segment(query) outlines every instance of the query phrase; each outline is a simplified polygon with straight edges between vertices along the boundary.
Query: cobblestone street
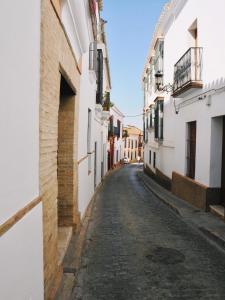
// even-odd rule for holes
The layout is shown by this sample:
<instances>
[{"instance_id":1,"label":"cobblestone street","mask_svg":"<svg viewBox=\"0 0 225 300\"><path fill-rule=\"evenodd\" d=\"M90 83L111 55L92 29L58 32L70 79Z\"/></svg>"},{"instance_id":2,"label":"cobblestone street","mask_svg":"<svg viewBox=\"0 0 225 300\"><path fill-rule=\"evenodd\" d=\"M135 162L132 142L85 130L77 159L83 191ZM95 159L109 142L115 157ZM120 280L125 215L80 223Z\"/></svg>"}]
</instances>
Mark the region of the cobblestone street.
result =
<instances>
[{"instance_id":1,"label":"cobblestone street","mask_svg":"<svg viewBox=\"0 0 225 300\"><path fill-rule=\"evenodd\" d=\"M81 267L78 273L77 283L71 299L93 300L158 299L225 299L225 254L196 231L183 222L181 218L146 189L136 174L142 171L142 166L130 165L115 171L106 178L105 182L96 199L86 238Z\"/></svg>"}]
</instances>

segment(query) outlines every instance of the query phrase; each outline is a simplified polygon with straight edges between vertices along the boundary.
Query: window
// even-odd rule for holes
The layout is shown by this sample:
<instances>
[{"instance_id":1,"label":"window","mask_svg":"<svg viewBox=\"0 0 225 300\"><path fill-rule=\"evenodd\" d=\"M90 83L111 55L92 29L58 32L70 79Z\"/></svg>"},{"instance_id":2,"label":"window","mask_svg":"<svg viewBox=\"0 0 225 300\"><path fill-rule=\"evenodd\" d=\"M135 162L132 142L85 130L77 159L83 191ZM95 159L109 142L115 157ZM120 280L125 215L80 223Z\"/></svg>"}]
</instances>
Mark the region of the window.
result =
<instances>
[{"instance_id":1,"label":"window","mask_svg":"<svg viewBox=\"0 0 225 300\"><path fill-rule=\"evenodd\" d=\"M196 121L192 122L187 123L187 155L186 159L187 163L187 170L186 175L191 178L193 179L195 178L195 174L196 156Z\"/></svg>"},{"instance_id":2,"label":"window","mask_svg":"<svg viewBox=\"0 0 225 300\"><path fill-rule=\"evenodd\" d=\"M92 113L90 109L88 109L88 120L87 135L87 147L88 163L88 172L91 172L91 119Z\"/></svg>"},{"instance_id":3,"label":"window","mask_svg":"<svg viewBox=\"0 0 225 300\"><path fill-rule=\"evenodd\" d=\"M148 89L147 87L149 95L153 94L152 93L153 81L153 67L152 62L147 70L148 87Z\"/></svg>"},{"instance_id":4,"label":"window","mask_svg":"<svg viewBox=\"0 0 225 300\"><path fill-rule=\"evenodd\" d=\"M135 142L135 147L136 149L138 145L137 144L137 139Z\"/></svg>"},{"instance_id":5,"label":"window","mask_svg":"<svg viewBox=\"0 0 225 300\"><path fill-rule=\"evenodd\" d=\"M154 152L153 155L153 167L156 168L156 152Z\"/></svg>"},{"instance_id":6,"label":"window","mask_svg":"<svg viewBox=\"0 0 225 300\"><path fill-rule=\"evenodd\" d=\"M163 113L164 107L163 100L159 100L156 102L155 113L155 139L163 140Z\"/></svg>"},{"instance_id":7,"label":"window","mask_svg":"<svg viewBox=\"0 0 225 300\"><path fill-rule=\"evenodd\" d=\"M131 140L131 147L133 150L133 140Z\"/></svg>"},{"instance_id":8,"label":"window","mask_svg":"<svg viewBox=\"0 0 225 300\"><path fill-rule=\"evenodd\" d=\"M144 106L147 106L148 98L148 79L146 76L143 81L144 81Z\"/></svg>"},{"instance_id":9,"label":"window","mask_svg":"<svg viewBox=\"0 0 225 300\"><path fill-rule=\"evenodd\" d=\"M148 140L148 134L147 127L148 123L147 125L148 121L148 117L145 117L145 130L144 128L145 141L147 144Z\"/></svg>"},{"instance_id":10,"label":"window","mask_svg":"<svg viewBox=\"0 0 225 300\"><path fill-rule=\"evenodd\" d=\"M130 158L130 151L128 151L128 158Z\"/></svg>"},{"instance_id":11,"label":"window","mask_svg":"<svg viewBox=\"0 0 225 300\"><path fill-rule=\"evenodd\" d=\"M127 138L125 138L124 143L124 147L127 148Z\"/></svg>"},{"instance_id":12,"label":"window","mask_svg":"<svg viewBox=\"0 0 225 300\"><path fill-rule=\"evenodd\" d=\"M121 136L121 124L120 120L117 120L117 137L120 138Z\"/></svg>"},{"instance_id":13,"label":"window","mask_svg":"<svg viewBox=\"0 0 225 300\"><path fill-rule=\"evenodd\" d=\"M154 107L151 107L150 116L150 128L154 128L155 122L155 111Z\"/></svg>"},{"instance_id":14,"label":"window","mask_svg":"<svg viewBox=\"0 0 225 300\"><path fill-rule=\"evenodd\" d=\"M151 149L149 152L149 163L151 166Z\"/></svg>"},{"instance_id":15,"label":"window","mask_svg":"<svg viewBox=\"0 0 225 300\"><path fill-rule=\"evenodd\" d=\"M155 91L160 90L163 86L163 66L164 48L164 42L162 39L158 39L158 40L155 47L155 56L154 60L155 78Z\"/></svg>"}]
</instances>

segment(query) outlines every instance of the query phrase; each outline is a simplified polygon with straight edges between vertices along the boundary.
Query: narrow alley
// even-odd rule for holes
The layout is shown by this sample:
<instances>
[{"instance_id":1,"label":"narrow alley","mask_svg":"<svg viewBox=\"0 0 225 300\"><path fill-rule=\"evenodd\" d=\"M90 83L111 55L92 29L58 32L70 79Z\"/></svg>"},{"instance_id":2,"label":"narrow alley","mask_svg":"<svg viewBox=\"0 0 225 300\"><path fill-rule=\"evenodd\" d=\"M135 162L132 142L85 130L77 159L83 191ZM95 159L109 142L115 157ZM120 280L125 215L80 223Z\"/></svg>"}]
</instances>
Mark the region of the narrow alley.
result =
<instances>
[{"instance_id":1,"label":"narrow alley","mask_svg":"<svg viewBox=\"0 0 225 300\"><path fill-rule=\"evenodd\" d=\"M100 191L97 195L87 232L80 269L77 275L77 281L71 299L81 300L110 300L141 299L224 299L225 291L224 281L225 273L225 255L194 229L185 224L182 219L145 188L143 184L137 175L142 172L142 165L133 164L114 171L106 179ZM70 248L70 252L74 250Z\"/></svg>"}]
</instances>

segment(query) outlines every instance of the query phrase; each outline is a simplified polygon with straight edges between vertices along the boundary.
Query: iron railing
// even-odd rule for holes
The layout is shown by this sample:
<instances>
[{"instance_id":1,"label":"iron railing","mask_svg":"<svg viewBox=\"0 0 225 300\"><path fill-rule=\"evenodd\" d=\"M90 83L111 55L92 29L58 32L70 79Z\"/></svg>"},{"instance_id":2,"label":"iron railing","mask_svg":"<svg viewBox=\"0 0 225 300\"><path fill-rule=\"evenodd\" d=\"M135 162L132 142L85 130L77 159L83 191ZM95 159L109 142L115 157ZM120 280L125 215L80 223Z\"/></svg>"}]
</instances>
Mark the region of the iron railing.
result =
<instances>
[{"instance_id":1,"label":"iron railing","mask_svg":"<svg viewBox=\"0 0 225 300\"><path fill-rule=\"evenodd\" d=\"M177 92L177 91L185 86L189 83L194 82L201 82L202 80L202 56L203 48L199 47L192 47L188 49L188 50L179 60L175 65L174 68L174 79L173 92Z\"/></svg>"}]
</instances>

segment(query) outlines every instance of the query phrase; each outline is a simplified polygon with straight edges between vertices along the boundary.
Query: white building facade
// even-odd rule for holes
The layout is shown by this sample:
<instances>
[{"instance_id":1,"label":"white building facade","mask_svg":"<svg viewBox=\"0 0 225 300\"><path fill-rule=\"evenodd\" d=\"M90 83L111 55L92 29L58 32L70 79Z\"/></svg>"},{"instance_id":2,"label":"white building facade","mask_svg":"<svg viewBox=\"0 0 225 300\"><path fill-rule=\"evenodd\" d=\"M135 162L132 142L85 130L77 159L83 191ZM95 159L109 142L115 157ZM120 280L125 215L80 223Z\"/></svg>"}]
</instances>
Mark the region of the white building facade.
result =
<instances>
[{"instance_id":1,"label":"white building facade","mask_svg":"<svg viewBox=\"0 0 225 300\"><path fill-rule=\"evenodd\" d=\"M146 170L169 188L177 195L198 207L208 209L210 204L224 204L224 149L225 145L224 141L225 89L225 40L219 37L222 36L224 20L222 14L225 8L225 3L221 0L214 2L209 0L203 1L184 0L180 1L173 0L166 5L161 15L152 40L143 76L143 83L145 96L144 113L144 139L145 143L144 152Z\"/></svg>"},{"instance_id":2,"label":"white building facade","mask_svg":"<svg viewBox=\"0 0 225 300\"><path fill-rule=\"evenodd\" d=\"M62 262L73 231L77 230L97 187L107 171L107 153L109 112L104 104L105 99L104 95L110 92L111 87L106 38L104 32L104 22L100 17L101 0L37 0L31 1L25 0L22 4L4 0L0 5L2 46L0 50L0 58L2 69L1 79L2 85L0 95L0 136L1 140L0 175L1 186L0 191L0 278L0 299L53 299L59 287L63 272Z\"/></svg>"},{"instance_id":3,"label":"white building facade","mask_svg":"<svg viewBox=\"0 0 225 300\"><path fill-rule=\"evenodd\" d=\"M104 30L104 22L100 17L100 13L97 1L92 1L94 4L90 12L90 1L79 0L80 4L84 14L79 14L80 21L85 30L82 31L83 39L86 43L84 48L81 52L80 59L82 68L81 73L80 98L79 109L78 150L78 208L82 219L93 195L96 188L100 183L107 171L107 151L108 129L108 117L109 113L103 109L104 99L104 94L110 92L111 86L109 70L108 55Z\"/></svg>"},{"instance_id":4,"label":"white building facade","mask_svg":"<svg viewBox=\"0 0 225 300\"><path fill-rule=\"evenodd\" d=\"M109 139L108 140L108 169L111 169L120 164L124 157L124 147L123 140L122 136L123 132L124 116L122 112L114 105L110 108L109 126L108 135Z\"/></svg>"}]
</instances>

